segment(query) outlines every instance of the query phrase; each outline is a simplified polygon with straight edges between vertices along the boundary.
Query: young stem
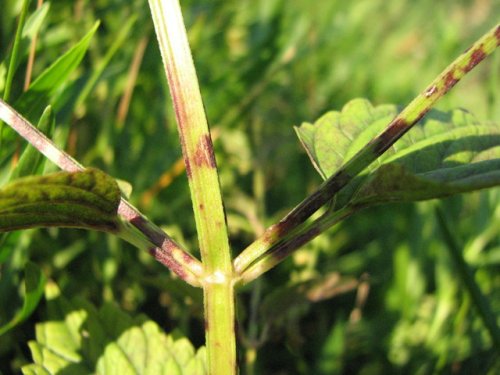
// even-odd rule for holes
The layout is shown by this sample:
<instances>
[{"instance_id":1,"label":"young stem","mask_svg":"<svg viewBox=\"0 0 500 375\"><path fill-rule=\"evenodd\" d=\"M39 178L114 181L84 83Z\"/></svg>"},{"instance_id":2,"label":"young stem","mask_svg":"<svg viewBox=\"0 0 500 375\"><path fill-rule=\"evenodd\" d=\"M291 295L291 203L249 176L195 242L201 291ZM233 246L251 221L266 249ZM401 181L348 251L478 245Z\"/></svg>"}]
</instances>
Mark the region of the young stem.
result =
<instances>
[{"instance_id":1,"label":"young stem","mask_svg":"<svg viewBox=\"0 0 500 375\"><path fill-rule=\"evenodd\" d=\"M226 223L213 147L194 65L178 0L150 0L149 3L173 101L191 195L204 271L203 287L204 291L206 331L206 339L209 373L216 375L221 374L228 375L236 373L236 346L235 331L234 280Z\"/></svg>"},{"instance_id":2,"label":"young stem","mask_svg":"<svg viewBox=\"0 0 500 375\"><path fill-rule=\"evenodd\" d=\"M256 279L261 275L278 264L294 251L313 239L323 232L339 222L350 216L361 209L360 207L355 208L349 206L340 210L331 212L327 212L320 217L309 224L305 224L297 228L287 237L276 243L271 247L260 257L247 267L238 280L239 284L246 284Z\"/></svg>"},{"instance_id":3,"label":"young stem","mask_svg":"<svg viewBox=\"0 0 500 375\"><path fill-rule=\"evenodd\" d=\"M122 231L120 235L137 246L138 242L146 244L146 248L155 258L193 286L200 286L199 279L202 273L202 267L200 262L185 251L166 234L149 221L132 205L122 198L118 209L118 213L128 225L122 225ZM4 121L15 131L61 169L70 172L80 171L85 168L69 155L57 147L53 142L6 103L0 99L0 120ZM139 237L143 237L143 241L139 241Z\"/></svg>"},{"instance_id":4,"label":"young stem","mask_svg":"<svg viewBox=\"0 0 500 375\"><path fill-rule=\"evenodd\" d=\"M500 42L500 25L496 25L473 44L473 46L461 55L451 64L418 96L394 119L382 133L372 140L333 175L322 184L318 190L304 200L278 223L268 228L264 234L242 252L234 261L235 272L241 274L260 257L289 234L291 230L299 226L342 189L359 173L380 156L425 115L438 100L443 96L464 76L496 49Z\"/></svg>"}]
</instances>

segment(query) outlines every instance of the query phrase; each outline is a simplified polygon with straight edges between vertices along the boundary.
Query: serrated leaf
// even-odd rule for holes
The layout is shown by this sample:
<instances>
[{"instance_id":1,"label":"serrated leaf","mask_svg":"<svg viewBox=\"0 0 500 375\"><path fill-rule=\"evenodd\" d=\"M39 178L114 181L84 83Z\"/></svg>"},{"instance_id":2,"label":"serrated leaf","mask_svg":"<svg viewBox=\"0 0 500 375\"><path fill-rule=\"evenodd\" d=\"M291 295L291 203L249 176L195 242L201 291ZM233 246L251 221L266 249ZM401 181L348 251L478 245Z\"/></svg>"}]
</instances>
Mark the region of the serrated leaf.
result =
<instances>
[{"instance_id":1,"label":"serrated leaf","mask_svg":"<svg viewBox=\"0 0 500 375\"><path fill-rule=\"evenodd\" d=\"M32 263L28 262L25 268L25 296L22 308L10 321L0 328L0 335L2 335L22 322L31 315L38 304L43 294L44 287L46 280L39 267Z\"/></svg>"},{"instance_id":2,"label":"serrated leaf","mask_svg":"<svg viewBox=\"0 0 500 375\"><path fill-rule=\"evenodd\" d=\"M470 114L462 109L446 112L431 110L425 119L418 124L348 186L339 196L338 205L342 206L348 203L362 205L380 203L390 201L407 201L431 199L500 185L500 125L492 123L480 123ZM366 99L355 99L346 105L341 112L330 112L322 117L314 124L304 124L296 130L314 165L325 179L329 177L361 149L365 144L382 131L398 112L397 107L393 105L372 106Z\"/></svg>"},{"instance_id":3,"label":"serrated leaf","mask_svg":"<svg viewBox=\"0 0 500 375\"><path fill-rule=\"evenodd\" d=\"M205 352L202 348L196 352L190 342L184 338L174 340L172 336L164 334L156 323L142 316L132 318L114 305L108 304L98 310L87 302L75 299L71 301L65 299L54 284L48 284L46 290L48 305L48 321L37 325L36 340L29 343L34 363L23 367L23 374L84 374L95 373L103 375L110 374L129 375L127 374L155 375L160 374L205 375Z\"/></svg>"},{"instance_id":4,"label":"serrated leaf","mask_svg":"<svg viewBox=\"0 0 500 375\"><path fill-rule=\"evenodd\" d=\"M330 111L318 119L314 124L304 123L295 129L313 164L324 179L330 176L343 165L346 161L357 153L366 143L383 130L397 113L397 107L393 105L385 105L373 107L370 102L364 99L354 99L345 105L341 111Z\"/></svg>"},{"instance_id":5,"label":"serrated leaf","mask_svg":"<svg viewBox=\"0 0 500 375\"><path fill-rule=\"evenodd\" d=\"M0 231L9 231L26 228L55 226L87 228L108 231L116 230L116 224L117 210L120 199L120 191L114 179L103 172L96 169L89 169L81 172L63 172L42 176L22 178L0 190Z\"/></svg>"}]
</instances>

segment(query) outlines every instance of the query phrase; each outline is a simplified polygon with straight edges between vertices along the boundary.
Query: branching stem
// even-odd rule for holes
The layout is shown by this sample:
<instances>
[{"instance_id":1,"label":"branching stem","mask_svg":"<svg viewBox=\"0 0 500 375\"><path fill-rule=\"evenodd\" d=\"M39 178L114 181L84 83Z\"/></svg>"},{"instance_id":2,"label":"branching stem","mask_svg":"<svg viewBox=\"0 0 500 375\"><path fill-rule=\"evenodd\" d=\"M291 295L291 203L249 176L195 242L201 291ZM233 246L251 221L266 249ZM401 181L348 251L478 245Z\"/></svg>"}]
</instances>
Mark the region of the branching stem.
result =
<instances>
[{"instance_id":1,"label":"branching stem","mask_svg":"<svg viewBox=\"0 0 500 375\"><path fill-rule=\"evenodd\" d=\"M134 207L128 202L122 198L117 212L128 225L122 225L123 232L119 234L137 245L138 241L132 239L142 235L146 237L140 242L145 245L148 251L160 262L166 266L191 285L200 286L199 278L202 273L202 267L200 262L183 249L165 233L147 219ZM69 155L60 149L47 137L0 98L0 118L38 150L61 169L70 172L80 171L85 168ZM129 233L132 228L136 228L138 232Z\"/></svg>"},{"instance_id":2,"label":"branching stem","mask_svg":"<svg viewBox=\"0 0 500 375\"><path fill-rule=\"evenodd\" d=\"M307 220L321 207L329 201L357 175L379 157L424 116L438 100L442 97L464 76L496 49L500 42L500 25L496 25L478 40L451 64L419 95L397 116L393 120L383 132L371 141L364 147L332 176L325 181L314 193L306 198L278 223L270 227L255 241L240 254L234 261L235 272L241 275L259 258L280 242L292 231Z\"/></svg>"}]
</instances>

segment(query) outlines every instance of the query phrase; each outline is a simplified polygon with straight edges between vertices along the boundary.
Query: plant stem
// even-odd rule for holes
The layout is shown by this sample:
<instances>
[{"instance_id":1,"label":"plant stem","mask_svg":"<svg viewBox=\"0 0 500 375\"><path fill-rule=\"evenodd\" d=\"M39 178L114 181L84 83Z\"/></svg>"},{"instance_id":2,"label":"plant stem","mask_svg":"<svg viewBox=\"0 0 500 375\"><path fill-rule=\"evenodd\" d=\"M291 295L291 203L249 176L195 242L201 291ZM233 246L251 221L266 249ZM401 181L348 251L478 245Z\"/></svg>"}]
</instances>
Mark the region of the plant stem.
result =
<instances>
[{"instance_id":1,"label":"plant stem","mask_svg":"<svg viewBox=\"0 0 500 375\"><path fill-rule=\"evenodd\" d=\"M235 306L234 297L234 280L226 222L212 142L194 65L178 0L149 0L151 11L174 106L192 201L204 271L203 283L206 330L206 339L209 373L215 375L221 374L230 375L236 372Z\"/></svg>"},{"instance_id":2,"label":"plant stem","mask_svg":"<svg viewBox=\"0 0 500 375\"><path fill-rule=\"evenodd\" d=\"M357 175L380 156L424 116L438 100L443 96L464 76L496 49L500 42L500 25L496 25L473 44L473 46L461 55L451 64L418 96L397 116L392 121L382 133L373 139L335 173L322 184L317 191L306 198L278 223L268 228L263 235L246 248L234 261L235 272L241 274L270 248L279 242L295 228L304 222L321 207L329 201Z\"/></svg>"},{"instance_id":3,"label":"plant stem","mask_svg":"<svg viewBox=\"0 0 500 375\"><path fill-rule=\"evenodd\" d=\"M200 286L199 278L202 273L202 267L200 262L185 251L166 234L143 216L140 212L124 199L122 197L117 213L130 225L122 225L123 233L118 234L136 245L140 242L147 245L146 248L155 258L193 286ZM4 121L14 130L61 169L70 172L80 171L85 168L69 155L60 149L48 138L7 104L0 98L0 120ZM144 237L143 241L139 241L138 236Z\"/></svg>"},{"instance_id":4,"label":"plant stem","mask_svg":"<svg viewBox=\"0 0 500 375\"><path fill-rule=\"evenodd\" d=\"M331 212L327 212L310 224L301 226L280 241L271 246L262 256L256 259L254 263L250 264L240 276L239 283L246 284L254 280L264 273L278 264L294 251L313 239L332 226L359 211L361 207L354 208L349 206L340 210Z\"/></svg>"},{"instance_id":5,"label":"plant stem","mask_svg":"<svg viewBox=\"0 0 500 375\"><path fill-rule=\"evenodd\" d=\"M500 353L500 329L497 323L497 319L491 308L487 298L481 291L475 280L473 272L464 259L462 254L461 247L451 230L448 224L448 220L444 211L440 206L437 206L435 212L439 226L451 257L456 265L458 273L476 308L485 326L489 333L496 350Z\"/></svg>"}]
</instances>

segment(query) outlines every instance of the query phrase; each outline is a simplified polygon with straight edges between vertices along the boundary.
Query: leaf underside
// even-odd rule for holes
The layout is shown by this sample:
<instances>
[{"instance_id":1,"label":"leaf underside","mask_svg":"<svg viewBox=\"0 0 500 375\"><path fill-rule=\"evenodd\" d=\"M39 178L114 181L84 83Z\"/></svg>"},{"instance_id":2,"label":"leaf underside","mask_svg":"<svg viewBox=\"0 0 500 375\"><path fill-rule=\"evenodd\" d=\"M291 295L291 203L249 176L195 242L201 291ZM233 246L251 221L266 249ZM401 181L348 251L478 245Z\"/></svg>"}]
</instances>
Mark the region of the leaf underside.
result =
<instances>
[{"instance_id":1,"label":"leaf underside","mask_svg":"<svg viewBox=\"0 0 500 375\"><path fill-rule=\"evenodd\" d=\"M463 110L457 110L446 112L431 110L421 122L414 127L375 162L369 166L338 195L336 206L353 205L368 205L394 201L410 201L431 199L500 185L500 125L493 123L480 123L469 113ZM344 164L385 128L398 113L398 108L394 105L372 106L366 99L355 99L350 102L339 112L333 111L324 115L313 124L303 123L296 131L314 166L325 179L332 175Z\"/></svg>"},{"instance_id":2,"label":"leaf underside","mask_svg":"<svg viewBox=\"0 0 500 375\"><path fill-rule=\"evenodd\" d=\"M29 343L34 363L21 368L24 374L70 374L74 375L94 373L104 375L108 374L201 375L206 375L205 348L196 350L186 338L175 338L171 335L166 335L156 323L143 316L132 318L113 304L108 304L99 309L85 301L76 299L69 301L60 295L59 289L53 284L47 284L46 291L48 320L36 326L36 340Z\"/></svg>"},{"instance_id":3,"label":"leaf underside","mask_svg":"<svg viewBox=\"0 0 500 375\"><path fill-rule=\"evenodd\" d=\"M80 172L63 172L40 176L22 178L4 187L0 192L0 232L37 227L48 227L52 226L73 227L110 231L116 231L117 211L120 199L120 191L114 179L103 172L96 169L90 169Z\"/></svg>"}]
</instances>

